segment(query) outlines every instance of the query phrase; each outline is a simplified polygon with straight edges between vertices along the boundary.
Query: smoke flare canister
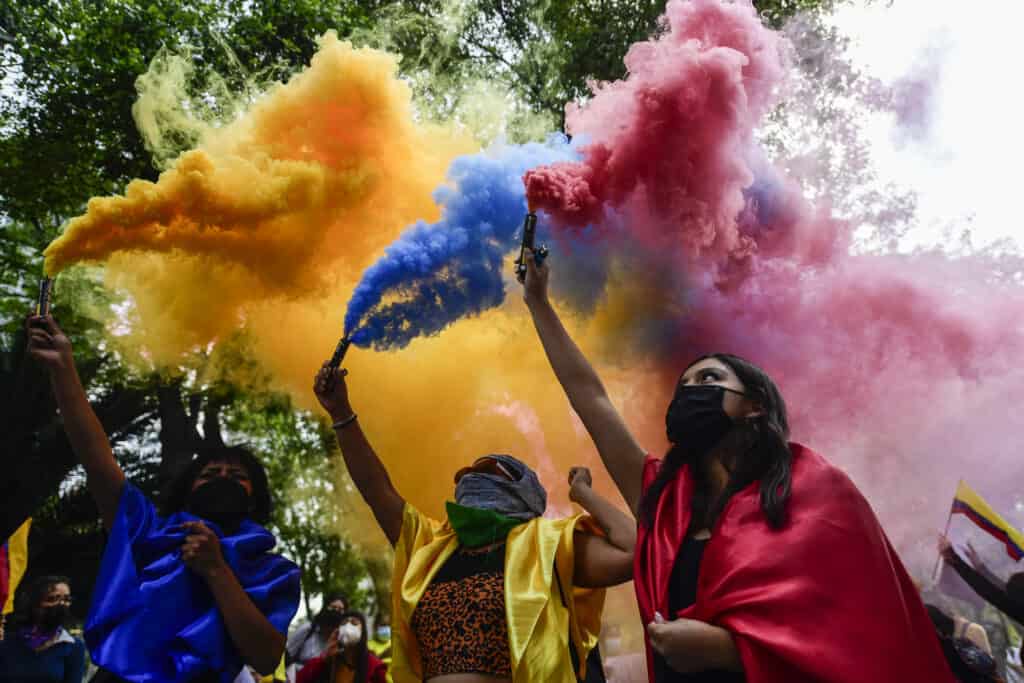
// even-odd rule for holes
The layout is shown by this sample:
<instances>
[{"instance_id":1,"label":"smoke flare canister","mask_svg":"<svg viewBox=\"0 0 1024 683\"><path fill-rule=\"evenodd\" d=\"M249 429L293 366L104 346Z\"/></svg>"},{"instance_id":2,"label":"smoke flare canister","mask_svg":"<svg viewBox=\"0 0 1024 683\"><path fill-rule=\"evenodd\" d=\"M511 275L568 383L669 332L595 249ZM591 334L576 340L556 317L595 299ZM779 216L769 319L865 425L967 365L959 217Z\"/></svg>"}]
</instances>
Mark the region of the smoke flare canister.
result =
<instances>
[{"instance_id":1,"label":"smoke flare canister","mask_svg":"<svg viewBox=\"0 0 1024 683\"><path fill-rule=\"evenodd\" d=\"M333 354L328 363L329 368L335 370L340 366L344 359L346 353L352 342L348 337L343 337L339 342Z\"/></svg>"},{"instance_id":2,"label":"smoke flare canister","mask_svg":"<svg viewBox=\"0 0 1024 683\"><path fill-rule=\"evenodd\" d=\"M40 280L36 311L36 315L41 317L49 314L50 308L50 302L52 290L52 278L45 277Z\"/></svg>"},{"instance_id":3,"label":"smoke flare canister","mask_svg":"<svg viewBox=\"0 0 1024 683\"><path fill-rule=\"evenodd\" d=\"M515 262L516 266L515 270L517 278L520 282L524 282L528 268L526 262L526 256L527 250L534 250L535 263L539 266L548 254L548 249L544 246L535 249L535 243L537 219L537 215L532 212L528 212L524 220L522 241L520 253Z\"/></svg>"}]
</instances>

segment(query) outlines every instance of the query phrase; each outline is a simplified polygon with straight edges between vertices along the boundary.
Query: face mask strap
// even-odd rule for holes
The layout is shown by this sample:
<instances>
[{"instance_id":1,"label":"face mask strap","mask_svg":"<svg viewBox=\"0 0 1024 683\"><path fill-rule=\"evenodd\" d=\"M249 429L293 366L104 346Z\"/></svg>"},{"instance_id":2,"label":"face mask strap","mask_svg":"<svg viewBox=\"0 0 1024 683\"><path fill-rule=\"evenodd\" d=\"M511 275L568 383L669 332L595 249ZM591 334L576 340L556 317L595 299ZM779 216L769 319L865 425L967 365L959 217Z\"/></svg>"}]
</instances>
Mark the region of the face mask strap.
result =
<instances>
[{"instance_id":1,"label":"face mask strap","mask_svg":"<svg viewBox=\"0 0 1024 683\"><path fill-rule=\"evenodd\" d=\"M752 400L745 392L721 385L714 384L706 385L696 384L698 385L679 385L678 391L709 389L718 389L724 392L730 392L747 399Z\"/></svg>"}]
</instances>

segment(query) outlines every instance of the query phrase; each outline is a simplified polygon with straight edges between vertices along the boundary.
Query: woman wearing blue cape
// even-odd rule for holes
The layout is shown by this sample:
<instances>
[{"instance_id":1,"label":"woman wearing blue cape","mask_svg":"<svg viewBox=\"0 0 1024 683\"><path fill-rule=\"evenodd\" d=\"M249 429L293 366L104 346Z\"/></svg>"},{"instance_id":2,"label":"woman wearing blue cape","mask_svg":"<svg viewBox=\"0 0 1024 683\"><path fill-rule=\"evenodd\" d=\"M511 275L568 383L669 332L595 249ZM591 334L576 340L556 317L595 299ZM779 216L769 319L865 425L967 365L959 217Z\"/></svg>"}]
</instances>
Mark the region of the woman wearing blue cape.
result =
<instances>
[{"instance_id":1,"label":"woman wearing blue cape","mask_svg":"<svg viewBox=\"0 0 1024 683\"><path fill-rule=\"evenodd\" d=\"M291 562L271 552L276 540L262 525L269 520L270 496L265 472L258 460L242 447L224 447L200 453L170 487L160 510L129 482L115 459L103 428L92 409L77 374L70 341L50 316L29 320L29 352L46 367L70 443L87 472L87 484L109 536L85 626L85 638L93 660L102 669L94 680L122 680L152 683L199 683L247 680L246 665L262 673L273 673L284 651L285 635L299 602L299 569Z\"/></svg>"}]
</instances>

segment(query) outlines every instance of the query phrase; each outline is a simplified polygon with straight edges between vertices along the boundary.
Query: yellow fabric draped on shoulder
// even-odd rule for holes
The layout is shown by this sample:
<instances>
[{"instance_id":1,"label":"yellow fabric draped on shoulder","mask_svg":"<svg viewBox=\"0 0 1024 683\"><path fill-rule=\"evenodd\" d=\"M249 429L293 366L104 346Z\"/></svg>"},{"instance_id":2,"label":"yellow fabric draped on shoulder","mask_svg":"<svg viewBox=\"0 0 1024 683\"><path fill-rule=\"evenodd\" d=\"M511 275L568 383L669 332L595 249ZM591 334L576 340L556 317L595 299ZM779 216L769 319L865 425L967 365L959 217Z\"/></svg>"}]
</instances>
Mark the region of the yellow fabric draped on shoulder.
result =
<instances>
[{"instance_id":1,"label":"yellow fabric draped on shoulder","mask_svg":"<svg viewBox=\"0 0 1024 683\"><path fill-rule=\"evenodd\" d=\"M569 655L570 636L580 656L580 676L584 673L587 655L597 643L605 593L604 589L584 589L573 586L574 556L573 533L579 531L600 534L600 530L587 515L553 520L538 518L514 528L507 538L505 561L505 589L510 651L514 683L541 682L573 683L577 680ZM429 518L408 504L405 508L401 535L396 545L393 581L393 678L396 683L422 681L422 668L417 642L410 625L414 610L436 573L459 545L450 524Z\"/></svg>"}]
</instances>

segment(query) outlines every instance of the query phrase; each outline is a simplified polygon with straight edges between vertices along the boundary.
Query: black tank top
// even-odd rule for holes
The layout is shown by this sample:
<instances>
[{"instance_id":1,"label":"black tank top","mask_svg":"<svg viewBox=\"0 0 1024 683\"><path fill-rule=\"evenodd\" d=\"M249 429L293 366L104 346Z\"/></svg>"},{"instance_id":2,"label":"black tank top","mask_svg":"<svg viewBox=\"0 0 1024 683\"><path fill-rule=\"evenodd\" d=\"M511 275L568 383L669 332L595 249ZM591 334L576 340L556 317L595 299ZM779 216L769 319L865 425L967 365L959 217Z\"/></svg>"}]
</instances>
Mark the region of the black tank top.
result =
<instances>
[{"instance_id":1,"label":"black tank top","mask_svg":"<svg viewBox=\"0 0 1024 683\"><path fill-rule=\"evenodd\" d=\"M681 610L691 606L696 602L698 576L701 561L707 541L688 537L684 542L675 561L669 583L669 614L664 617L670 620ZM664 658L653 652L655 674L654 679L656 683L745 683L745 676L741 673L717 670L712 670L689 674L679 673L670 668Z\"/></svg>"}]
</instances>

